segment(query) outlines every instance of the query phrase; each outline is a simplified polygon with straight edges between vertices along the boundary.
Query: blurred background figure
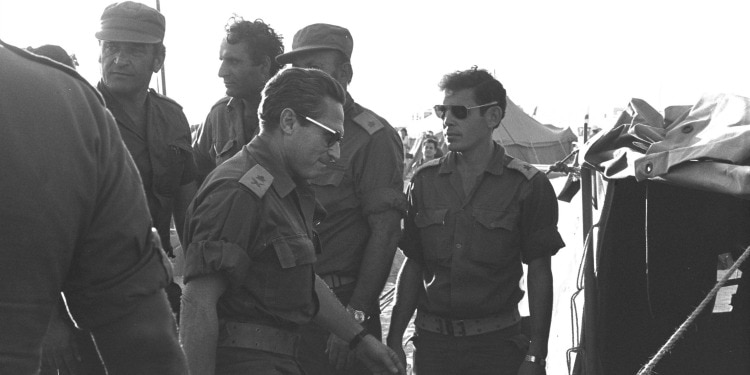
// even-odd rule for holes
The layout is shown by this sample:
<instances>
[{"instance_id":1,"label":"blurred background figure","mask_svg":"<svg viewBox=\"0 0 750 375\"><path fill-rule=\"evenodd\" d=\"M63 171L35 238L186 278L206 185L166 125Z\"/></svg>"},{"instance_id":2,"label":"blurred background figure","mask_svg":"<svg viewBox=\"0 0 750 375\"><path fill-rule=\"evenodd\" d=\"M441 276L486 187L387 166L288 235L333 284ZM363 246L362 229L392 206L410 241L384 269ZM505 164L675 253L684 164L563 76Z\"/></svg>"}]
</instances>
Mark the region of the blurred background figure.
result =
<instances>
[{"instance_id":1,"label":"blurred background figure","mask_svg":"<svg viewBox=\"0 0 750 375\"><path fill-rule=\"evenodd\" d=\"M38 55L46 57L75 69L78 65L78 63L74 56L69 54L61 47L57 45L46 44L36 48L30 47L32 46L27 47L27 51L31 52Z\"/></svg>"}]
</instances>

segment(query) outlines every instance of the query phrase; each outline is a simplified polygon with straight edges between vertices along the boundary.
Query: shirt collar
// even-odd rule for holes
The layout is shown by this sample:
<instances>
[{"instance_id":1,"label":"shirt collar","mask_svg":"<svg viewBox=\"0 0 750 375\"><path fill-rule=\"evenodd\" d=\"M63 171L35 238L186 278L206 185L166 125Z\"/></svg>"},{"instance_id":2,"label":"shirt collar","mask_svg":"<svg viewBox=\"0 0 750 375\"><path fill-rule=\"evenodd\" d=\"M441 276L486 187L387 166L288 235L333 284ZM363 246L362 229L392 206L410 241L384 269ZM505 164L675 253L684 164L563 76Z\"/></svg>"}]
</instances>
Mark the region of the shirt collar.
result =
<instances>
[{"instance_id":1,"label":"shirt collar","mask_svg":"<svg viewBox=\"0 0 750 375\"><path fill-rule=\"evenodd\" d=\"M486 172L496 175L502 175L505 167L503 161L505 156L505 152L504 148L495 142L493 142L493 153L491 158L485 169ZM440 166L439 173L442 174L452 173L456 171L457 153L450 151L444 158Z\"/></svg>"},{"instance_id":2,"label":"shirt collar","mask_svg":"<svg viewBox=\"0 0 750 375\"><path fill-rule=\"evenodd\" d=\"M245 146L246 152L248 152L258 164L265 168L273 177L272 185L278 194L283 198L298 187L289 174L286 167L282 164L282 157L277 147L272 147L265 135L260 134L253 138L249 144Z\"/></svg>"}]
</instances>

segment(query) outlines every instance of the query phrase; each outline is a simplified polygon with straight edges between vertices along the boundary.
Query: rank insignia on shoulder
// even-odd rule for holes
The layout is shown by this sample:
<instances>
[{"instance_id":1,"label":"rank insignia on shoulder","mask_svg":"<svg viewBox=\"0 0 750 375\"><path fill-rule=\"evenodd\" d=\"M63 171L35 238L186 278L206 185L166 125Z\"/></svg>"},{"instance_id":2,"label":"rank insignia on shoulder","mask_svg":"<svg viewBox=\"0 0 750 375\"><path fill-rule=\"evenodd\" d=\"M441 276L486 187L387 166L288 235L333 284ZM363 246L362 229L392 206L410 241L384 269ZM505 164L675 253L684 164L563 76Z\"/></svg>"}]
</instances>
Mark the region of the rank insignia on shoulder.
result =
<instances>
[{"instance_id":1,"label":"rank insignia on shoulder","mask_svg":"<svg viewBox=\"0 0 750 375\"><path fill-rule=\"evenodd\" d=\"M272 183L274 178L265 168L258 164L252 167L249 171L245 173L239 181L240 183L248 188L260 198L262 198Z\"/></svg>"},{"instance_id":2,"label":"rank insignia on shoulder","mask_svg":"<svg viewBox=\"0 0 750 375\"><path fill-rule=\"evenodd\" d=\"M369 134L373 134L384 127L382 123L373 113L368 110L365 110L361 113L352 119L353 121L358 124L366 130Z\"/></svg>"},{"instance_id":3,"label":"rank insignia on shoulder","mask_svg":"<svg viewBox=\"0 0 750 375\"><path fill-rule=\"evenodd\" d=\"M514 158L513 158L508 162L507 167L518 171L522 173L528 181L529 180L540 171L530 164L527 163Z\"/></svg>"}]
</instances>

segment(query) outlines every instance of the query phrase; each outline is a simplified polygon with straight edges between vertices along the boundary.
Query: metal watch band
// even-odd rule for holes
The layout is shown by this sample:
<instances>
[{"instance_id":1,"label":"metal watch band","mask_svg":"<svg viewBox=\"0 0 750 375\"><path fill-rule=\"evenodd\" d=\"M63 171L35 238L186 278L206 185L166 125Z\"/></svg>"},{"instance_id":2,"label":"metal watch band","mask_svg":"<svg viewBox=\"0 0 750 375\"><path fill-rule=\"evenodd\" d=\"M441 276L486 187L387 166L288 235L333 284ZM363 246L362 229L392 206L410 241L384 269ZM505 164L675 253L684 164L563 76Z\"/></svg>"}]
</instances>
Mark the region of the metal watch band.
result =
<instances>
[{"instance_id":1,"label":"metal watch band","mask_svg":"<svg viewBox=\"0 0 750 375\"><path fill-rule=\"evenodd\" d=\"M531 355L527 355L523 358L525 362L529 362L541 365L541 366L545 366L546 361L544 360L546 359L537 356Z\"/></svg>"}]
</instances>

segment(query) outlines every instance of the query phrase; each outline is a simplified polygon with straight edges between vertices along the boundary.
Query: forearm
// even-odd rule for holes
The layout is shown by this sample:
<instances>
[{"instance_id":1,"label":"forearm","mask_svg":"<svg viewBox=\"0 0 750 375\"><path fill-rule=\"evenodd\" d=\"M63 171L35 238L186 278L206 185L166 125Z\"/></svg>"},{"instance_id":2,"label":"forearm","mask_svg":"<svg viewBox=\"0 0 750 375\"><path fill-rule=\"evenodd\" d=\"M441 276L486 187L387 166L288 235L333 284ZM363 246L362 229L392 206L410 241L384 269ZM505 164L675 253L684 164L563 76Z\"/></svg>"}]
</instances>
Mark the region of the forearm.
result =
<instances>
[{"instance_id":1,"label":"forearm","mask_svg":"<svg viewBox=\"0 0 750 375\"><path fill-rule=\"evenodd\" d=\"M192 375L212 375L215 371L216 350L218 339L218 318L215 303L212 298L208 298L195 288L192 281L186 285L182 300L181 314L180 340L187 359L188 366Z\"/></svg>"},{"instance_id":2,"label":"forearm","mask_svg":"<svg viewBox=\"0 0 750 375\"><path fill-rule=\"evenodd\" d=\"M400 271L396 288L395 303L392 312L387 340L387 344L392 347L395 345L402 345L404 333L417 307L419 292L421 285L421 267L407 257Z\"/></svg>"},{"instance_id":3,"label":"forearm","mask_svg":"<svg viewBox=\"0 0 750 375\"><path fill-rule=\"evenodd\" d=\"M356 286L349 304L356 309L368 312L373 310L372 302L378 301L390 273L400 233L400 221L401 217L398 211L392 209L381 213L373 214L368 217L371 233L365 248Z\"/></svg>"},{"instance_id":4,"label":"forearm","mask_svg":"<svg viewBox=\"0 0 750 375\"><path fill-rule=\"evenodd\" d=\"M316 282L315 286L320 305L319 311L313 320L322 327L333 333L344 341L349 342L363 329L349 314L323 280L316 276Z\"/></svg>"},{"instance_id":5,"label":"forearm","mask_svg":"<svg viewBox=\"0 0 750 375\"><path fill-rule=\"evenodd\" d=\"M548 349L548 343L552 313L553 297L553 278L551 270L551 261L549 256L533 260L529 265L528 270L528 292L531 332L531 341L528 353L537 356L546 357Z\"/></svg>"},{"instance_id":6,"label":"forearm","mask_svg":"<svg viewBox=\"0 0 750 375\"><path fill-rule=\"evenodd\" d=\"M132 313L116 321L101 327L97 327L92 331L98 348L109 374L187 374L185 359L177 340L176 326L163 291L158 292L143 298Z\"/></svg>"}]
</instances>

